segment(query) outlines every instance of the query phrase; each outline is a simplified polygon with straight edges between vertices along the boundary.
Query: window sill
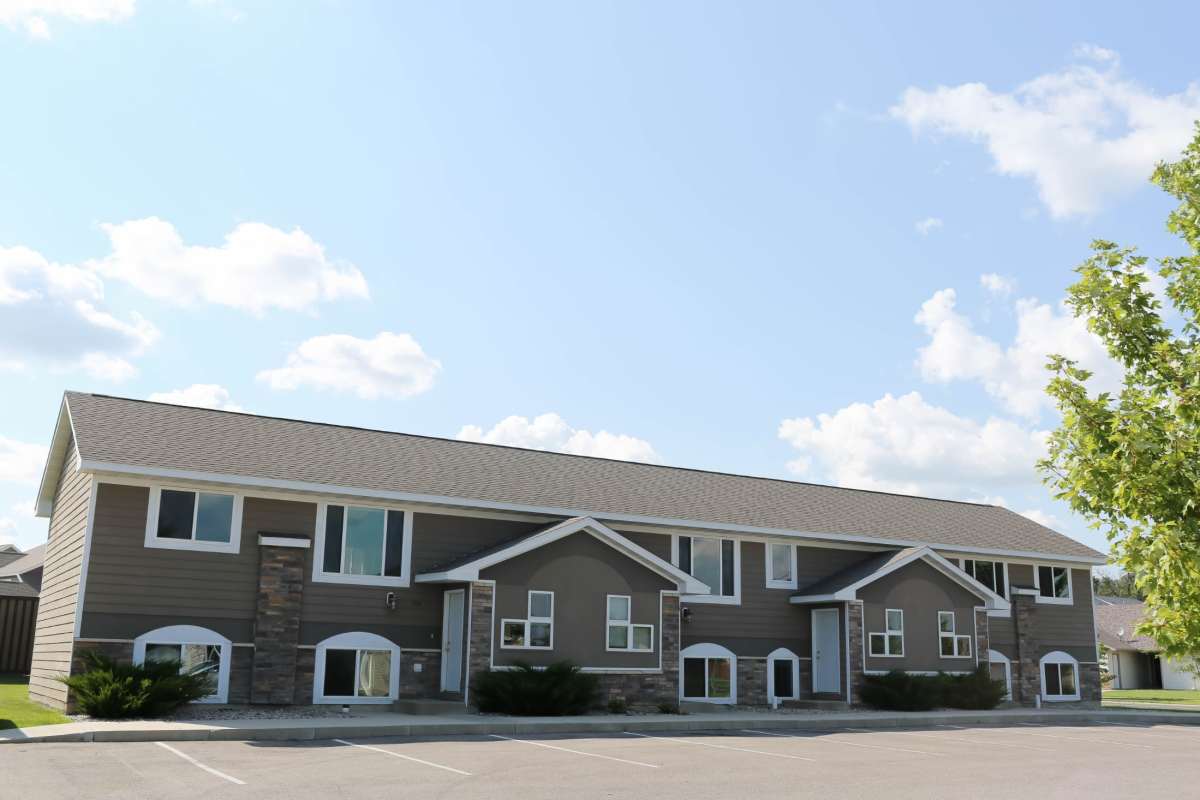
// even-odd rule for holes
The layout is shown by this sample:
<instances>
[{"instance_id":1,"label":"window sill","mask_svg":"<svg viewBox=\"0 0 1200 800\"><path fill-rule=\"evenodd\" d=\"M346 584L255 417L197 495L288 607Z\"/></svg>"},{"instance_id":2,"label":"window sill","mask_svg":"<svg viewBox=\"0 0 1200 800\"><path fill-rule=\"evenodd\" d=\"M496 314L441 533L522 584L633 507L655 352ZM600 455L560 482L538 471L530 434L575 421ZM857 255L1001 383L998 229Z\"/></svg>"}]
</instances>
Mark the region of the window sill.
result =
<instances>
[{"instance_id":1,"label":"window sill","mask_svg":"<svg viewBox=\"0 0 1200 800\"><path fill-rule=\"evenodd\" d=\"M897 659L905 657L903 653L897 654L880 654L868 653L868 658L893 658Z\"/></svg>"},{"instance_id":2,"label":"window sill","mask_svg":"<svg viewBox=\"0 0 1200 800\"><path fill-rule=\"evenodd\" d=\"M200 541L188 539L162 539L155 537L146 539L144 543L145 547L156 549L183 550L197 552L232 554L239 554L239 541L223 542Z\"/></svg>"},{"instance_id":3,"label":"window sill","mask_svg":"<svg viewBox=\"0 0 1200 800\"><path fill-rule=\"evenodd\" d=\"M409 588L410 582L407 576L392 577L388 576L350 575L335 573L328 573L318 572L313 575L312 579L313 583L323 583L366 586L376 586L396 588Z\"/></svg>"},{"instance_id":4,"label":"window sill","mask_svg":"<svg viewBox=\"0 0 1200 800\"><path fill-rule=\"evenodd\" d=\"M741 600L740 596L702 595L683 595L680 599L681 603L723 605L741 605Z\"/></svg>"},{"instance_id":5,"label":"window sill","mask_svg":"<svg viewBox=\"0 0 1200 800\"><path fill-rule=\"evenodd\" d=\"M731 698L719 698L697 697L685 697L680 698L684 702L694 702L716 704L720 704L733 705L735 701Z\"/></svg>"},{"instance_id":6,"label":"window sill","mask_svg":"<svg viewBox=\"0 0 1200 800\"><path fill-rule=\"evenodd\" d=\"M347 705L374 705L389 704L395 702L396 698L388 697L333 697L317 696L312 703L316 704Z\"/></svg>"},{"instance_id":7,"label":"window sill","mask_svg":"<svg viewBox=\"0 0 1200 800\"><path fill-rule=\"evenodd\" d=\"M1069 597L1065 598L1049 597L1038 595L1036 597L1036 602L1040 604L1061 605L1073 605L1073 598Z\"/></svg>"},{"instance_id":8,"label":"window sill","mask_svg":"<svg viewBox=\"0 0 1200 800\"><path fill-rule=\"evenodd\" d=\"M798 583L795 581L785 582L787 581L772 581L768 580L765 585L765 588L769 589L792 590L798 590Z\"/></svg>"},{"instance_id":9,"label":"window sill","mask_svg":"<svg viewBox=\"0 0 1200 800\"><path fill-rule=\"evenodd\" d=\"M967 654L969 655L948 656L950 655L940 655L939 658L943 660L962 660L973 659L975 656Z\"/></svg>"},{"instance_id":10,"label":"window sill","mask_svg":"<svg viewBox=\"0 0 1200 800\"><path fill-rule=\"evenodd\" d=\"M645 649L623 648L618 648L606 647L606 652L636 654L652 654L655 652L653 648Z\"/></svg>"},{"instance_id":11,"label":"window sill","mask_svg":"<svg viewBox=\"0 0 1200 800\"><path fill-rule=\"evenodd\" d=\"M552 645L550 646L512 645L500 644L500 649L505 650L521 650L544 651L551 651L554 649Z\"/></svg>"},{"instance_id":12,"label":"window sill","mask_svg":"<svg viewBox=\"0 0 1200 800\"><path fill-rule=\"evenodd\" d=\"M1057 703L1058 702L1077 702L1081 700L1080 696L1074 696L1056 695L1054 696L1042 695L1043 702Z\"/></svg>"}]
</instances>

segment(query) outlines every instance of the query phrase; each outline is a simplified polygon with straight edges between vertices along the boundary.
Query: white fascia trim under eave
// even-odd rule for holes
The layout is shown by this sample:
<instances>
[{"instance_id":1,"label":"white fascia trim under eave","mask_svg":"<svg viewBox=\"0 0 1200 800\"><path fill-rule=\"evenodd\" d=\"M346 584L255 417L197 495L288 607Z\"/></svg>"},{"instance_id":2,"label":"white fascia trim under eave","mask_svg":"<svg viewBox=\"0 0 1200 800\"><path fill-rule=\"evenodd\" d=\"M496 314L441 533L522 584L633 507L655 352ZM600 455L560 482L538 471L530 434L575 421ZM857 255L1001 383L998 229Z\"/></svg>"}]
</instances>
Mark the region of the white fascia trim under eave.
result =
<instances>
[{"instance_id":1,"label":"white fascia trim under eave","mask_svg":"<svg viewBox=\"0 0 1200 800\"><path fill-rule=\"evenodd\" d=\"M71 439L79 442L75 434L65 395L62 400L52 436L52 440L46 458L35 504L35 517L50 517L57 486L57 481L67 454L68 432ZM83 469L81 460L79 469Z\"/></svg>"},{"instance_id":2,"label":"white fascia trim under eave","mask_svg":"<svg viewBox=\"0 0 1200 800\"><path fill-rule=\"evenodd\" d=\"M630 514L609 513L516 503L510 503L385 490L376 490L310 482L263 478L251 478L237 475L186 470L150 468L81 459L80 469L91 473L109 473L256 487L298 492L392 500L401 502L524 513L563 517L588 517L605 522L653 525L668 528L775 536L790 538L853 542L900 547L927 547L958 553L973 553L1022 559L1047 560L1094 565L1107 564L1105 556L1088 557L1036 552L977 548L915 540L904 540L796 530Z\"/></svg>"}]
</instances>

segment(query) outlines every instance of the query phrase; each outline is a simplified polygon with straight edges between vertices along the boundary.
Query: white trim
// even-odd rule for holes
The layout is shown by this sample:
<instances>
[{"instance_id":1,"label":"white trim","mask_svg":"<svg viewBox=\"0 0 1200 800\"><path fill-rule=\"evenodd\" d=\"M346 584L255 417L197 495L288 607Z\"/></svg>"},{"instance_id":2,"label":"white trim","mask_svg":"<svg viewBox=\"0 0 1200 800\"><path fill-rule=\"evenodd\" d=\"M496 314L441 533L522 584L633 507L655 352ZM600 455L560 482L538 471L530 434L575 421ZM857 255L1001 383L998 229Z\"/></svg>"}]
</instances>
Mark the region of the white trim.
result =
<instances>
[{"instance_id":1,"label":"white trim","mask_svg":"<svg viewBox=\"0 0 1200 800\"><path fill-rule=\"evenodd\" d=\"M951 675L971 675L972 671L960 670L940 670L936 671L928 670L913 670L905 669L901 671L909 675L916 675L935 676L940 674ZM888 674L891 670L870 670L866 669L862 671L864 675L874 675L876 676Z\"/></svg>"},{"instance_id":2,"label":"white trim","mask_svg":"<svg viewBox=\"0 0 1200 800\"><path fill-rule=\"evenodd\" d=\"M75 469L78 473L82 468L82 458L78 445L78 441L64 394L56 420L38 488L38 493L35 505L35 517L49 517L52 513L53 503L57 492L59 477L63 469L67 453L66 447L69 440L75 443L77 464Z\"/></svg>"},{"instance_id":3,"label":"white trim","mask_svg":"<svg viewBox=\"0 0 1200 800\"><path fill-rule=\"evenodd\" d=\"M326 495L333 494L389 501L516 512L561 517L592 517L615 523L640 523L691 530L708 531L714 534L743 533L837 542L841 541L901 547L928 547L959 553L976 553L1007 557L1060 560L1072 563L1103 565L1108 559L1100 554L1095 557L1076 557L1030 551L1004 550L908 540L767 527L632 514L597 513L586 509L575 509L531 504L498 502L409 492L364 489L334 484L264 478L255 478L225 473L143 467L81 458L80 469L87 472L124 474L259 487Z\"/></svg>"},{"instance_id":4,"label":"white trim","mask_svg":"<svg viewBox=\"0 0 1200 800\"><path fill-rule=\"evenodd\" d=\"M258 542L260 546L268 546L303 549L309 549L311 545L311 541L307 538L295 537L273 536L268 536L260 535Z\"/></svg>"},{"instance_id":5,"label":"white trim","mask_svg":"<svg viewBox=\"0 0 1200 800\"><path fill-rule=\"evenodd\" d=\"M993 558L983 558L973 555L952 558L965 573L965 563L968 559L973 562L982 561L987 561L994 564L1000 564L1002 568L1004 588L1004 598L1009 600L1012 596L1009 565L1016 562ZM1011 602L1008 610L984 610L988 616L995 616L1002 617L1011 616ZM977 583L978 579L968 573Z\"/></svg>"},{"instance_id":6,"label":"white trim","mask_svg":"<svg viewBox=\"0 0 1200 800\"><path fill-rule=\"evenodd\" d=\"M767 666L767 692L768 704L774 706L776 700L787 700L798 699L800 695L800 688L799 657L789 649L780 647L771 652L766 658ZM790 661L792 673L792 688L793 694L787 696L777 695L775 689L775 661Z\"/></svg>"},{"instance_id":7,"label":"white trim","mask_svg":"<svg viewBox=\"0 0 1200 800\"><path fill-rule=\"evenodd\" d=\"M90 479L89 494L89 501L85 527L82 562L74 614L74 639L80 639L82 631L82 619L93 535L98 491L98 482L93 475Z\"/></svg>"},{"instance_id":8,"label":"white trim","mask_svg":"<svg viewBox=\"0 0 1200 800\"><path fill-rule=\"evenodd\" d=\"M766 577L765 588L772 589L798 589L798 546L793 542L783 542L766 540L764 544L764 554L765 566L764 573ZM784 580L772 578L773 562L771 550L775 546L790 547L790 579Z\"/></svg>"},{"instance_id":9,"label":"white trim","mask_svg":"<svg viewBox=\"0 0 1200 800\"><path fill-rule=\"evenodd\" d=\"M500 626L500 649L505 650L533 650L550 651L554 649L554 626L555 592L549 590L529 589L527 593L527 614L524 619L502 618ZM550 630L550 643L545 646L529 644L532 624L541 624L548 625ZM504 631L505 625L510 623L523 625L524 632L522 638L525 644L519 645L509 645L504 643ZM550 616L533 616L532 611L532 602L534 594L541 594L550 595ZM496 604L496 598L493 596L493 611Z\"/></svg>"},{"instance_id":10,"label":"white trim","mask_svg":"<svg viewBox=\"0 0 1200 800\"><path fill-rule=\"evenodd\" d=\"M1034 587L1037 591L1036 602L1042 604L1073 605L1073 585L1072 568L1044 563L1040 564L1034 563L1033 570ZM1053 579L1053 570L1058 569L1064 570L1067 580L1067 597L1049 597L1041 595L1040 577L1039 573L1042 566L1052 569L1052 581Z\"/></svg>"},{"instance_id":11,"label":"white trim","mask_svg":"<svg viewBox=\"0 0 1200 800\"><path fill-rule=\"evenodd\" d=\"M443 596L442 647L440 651L441 659L440 691L461 691L465 694L465 659L467 643L464 638L460 643L460 651L458 661L459 679L457 688L447 688L447 668L451 662L449 655L452 628L450 624L449 612L451 597L455 595L462 595L462 613L465 618L468 612L467 601L467 594L464 588L444 590ZM462 632L464 619L459 619L457 628Z\"/></svg>"},{"instance_id":12,"label":"white trim","mask_svg":"<svg viewBox=\"0 0 1200 800\"><path fill-rule=\"evenodd\" d=\"M209 696L194 702L223 704L228 701L229 678L231 665L231 641L210 629L190 625L178 625L159 628L142 634L133 640L133 664L138 665L144 663L147 644L219 646L221 648L216 690Z\"/></svg>"},{"instance_id":13,"label":"white trim","mask_svg":"<svg viewBox=\"0 0 1200 800\"><path fill-rule=\"evenodd\" d=\"M637 653L651 653L655 652L654 641L654 633L657 626L652 624L640 623L633 623L632 595L607 594L605 604L605 622L604 635L606 652ZM610 616L610 603L613 598L621 598L626 600L627 606L627 619L623 621L619 620L613 620ZM612 627L624 627L626 631L626 638L627 646L623 648L611 647L608 635ZM636 628L650 628L650 648L638 648L634 646ZM661 592L660 595L660 609L659 618L661 621Z\"/></svg>"},{"instance_id":14,"label":"white trim","mask_svg":"<svg viewBox=\"0 0 1200 800\"><path fill-rule=\"evenodd\" d=\"M396 700L398 696L401 655L401 648L389 640L379 635L365 632L347 632L330 637L317 644L315 648L313 699L313 704L357 704L370 705L387 704ZM328 649L356 650L355 673L355 682L357 687L361 651L387 651L391 653L389 669L389 695L385 697L329 696L324 695L323 688L325 673L325 656Z\"/></svg>"},{"instance_id":15,"label":"white trim","mask_svg":"<svg viewBox=\"0 0 1200 800\"><path fill-rule=\"evenodd\" d=\"M680 701L699 702L723 705L737 705L737 656L730 650L720 645L709 643L697 643L681 650L679 654L679 697ZM709 684L708 675L708 663L709 659L724 659L729 662L730 682L730 696L726 698L711 698L707 696ZM688 659L703 659L705 666L705 696L685 696L684 663Z\"/></svg>"},{"instance_id":16,"label":"white trim","mask_svg":"<svg viewBox=\"0 0 1200 800\"><path fill-rule=\"evenodd\" d=\"M499 550L448 570L438 572L417 574L416 583L457 582L479 581L480 572L494 565L531 551L581 531L585 532L607 544L648 569L674 582L680 591L704 591L708 587L605 525L590 517L581 517L566 520Z\"/></svg>"},{"instance_id":17,"label":"white trim","mask_svg":"<svg viewBox=\"0 0 1200 800\"><path fill-rule=\"evenodd\" d=\"M864 635L867 640L867 655L871 658L905 658L904 610L897 608L885 608L884 630L868 632ZM874 653L870 645L871 640L876 636L882 636L884 640L884 653ZM890 627L889 615L894 612L900 614L901 624L897 630ZM897 654L890 652L891 636L900 636L900 650ZM864 615L864 628L865 626L865 613Z\"/></svg>"},{"instance_id":18,"label":"white trim","mask_svg":"<svg viewBox=\"0 0 1200 800\"><path fill-rule=\"evenodd\" d=\"M228 554L239 554L242 531L243 495L224 491L216 491L166 484L156 484L150 486L144 541L145 548L182 550ZM163 490L194 494L191 538L185 539L161 538L157 536L161 495ZM195 537L201 494L217 495L231 497L232 503L229 542L198 540Z\"/></svg>"},{"instance_id":19,"label":"white trim","mask_svg":"<svg viewBox=\"0 0 1200 800\"><path fill-rule=\"evenodd\" d=\"M1081 676L1079 667L1081 663L1064 651L1053 651L1043 656L1039 661L1039 673L1040 695L1043 702L1067 702L1080 700ZM1045 677L1045 668L1047 664L1061 665L1065 664L1073 666L1075 690L1073 694L1068 695L1064 694L1050 695L1046 692ZM1060 670L1060 690L1061 688L1061 668Z\"/></svg>"},{"instance_id":20,"label":"white trim","mask_svg":"<svg viewBox=\"0 0 1200 800\"><path fill-rule=\"evenodd\" d=\"M314 533L314 554L312 560L312 582L324 583L407 588L411 585L411 560L413 513L408 509L394 506L374 505L357 505L343 502L323 500L317 504L317 514ZM384 511L383 559L380 569L386 569L387 532L387 514L402 513L402 563L400 576L346 574L341 572L333 573L324 571L324 551L328 506L339 506L343 508L342 519L342 552L343 562L346 554L344 535L349 515L348 510L353 507Z\"/></svg>"},{"instance_id":21,"label":"white trim","mask_svg":"<svg viewBox=\"0 0 1200 800\"><path fill-rule=\"evenodd\" d=\"M976 637L957 633L957 613L953 610L938 610L936 613L938 640L939 659L957 659L972 658L975 650L971 640ZM942 652L942 642L945 638L952 642L952 655L947 655ZM942 630L942 615L949 615L951 622L951 628L948 632ZM960 640L966 640L969 653L962 654L960 646Z\"/></svg>"},{"instance_id":22,"label":"white trim","mask_svg":"<svg viewBox=\"0 0 1200 800\"><path fill-rule=\"evenodd\" d=\"M987 654L990 672L990 664L997 663L1004 665L1005 679L1007 693L1003 700L1008 701L1012 701L1012 687L1011 660L1001 652L990 648Z\"/></svg>"},{"instance_id":23,"label":"white trim","mask_svg":"<svg viewBox=\"0 0 1200 800\"><path fill-rule=\"evenodd\" d=\"M709 590L697 592L693 587L682 588L681 603L724 605L741 605L741 548L742 540L736 537L685 533L686 534L671 534L671 563L684 574L688 574L695 584ZM679 539L682 535L692 539L700 538L720 541L727 540L733 542L734 563L733 567L734 595L721 595L721 587L717 587L714 593L711 588L691 576L679 566ZM722 556L721 569L724 575L723 549L721 545Z\"/></svg>"}]
</instances>

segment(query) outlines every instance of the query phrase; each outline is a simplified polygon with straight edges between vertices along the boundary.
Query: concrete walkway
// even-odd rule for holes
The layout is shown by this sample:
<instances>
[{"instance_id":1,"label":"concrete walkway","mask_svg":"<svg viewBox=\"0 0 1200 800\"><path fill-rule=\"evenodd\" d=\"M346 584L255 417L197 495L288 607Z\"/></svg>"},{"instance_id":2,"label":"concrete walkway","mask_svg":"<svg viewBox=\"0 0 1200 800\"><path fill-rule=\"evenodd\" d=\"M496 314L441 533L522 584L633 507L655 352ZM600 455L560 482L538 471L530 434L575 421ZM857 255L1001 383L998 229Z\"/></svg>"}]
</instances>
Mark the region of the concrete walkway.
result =
<instances>
[{"instance_id":1,"label":"concrete walkway","mask_svg":"<svg viewBox=\"0 0 1200 800\"><path fill-rule=\"evenodd\" d=\"M546 718L490 716L463 713L434 716L423 716L386 712L358 718L276 719L224 720L212 723L161 721L89 721L0 731L0 743L225 740L296 740L412 736L427 737L488 734L515 735L570 733L739 730L744 728L773 729L835 730L849 727L879 729L932 726L945 724L973 726L1027 723L1073 725L1106 722L1134 724L1200 724L1200 713L1105 708L1062 710L1007 709L991 711L943 711L902 713L862 711L835 713L718 712L677 715L595 715Z\"/></svg>"}]
</instances>

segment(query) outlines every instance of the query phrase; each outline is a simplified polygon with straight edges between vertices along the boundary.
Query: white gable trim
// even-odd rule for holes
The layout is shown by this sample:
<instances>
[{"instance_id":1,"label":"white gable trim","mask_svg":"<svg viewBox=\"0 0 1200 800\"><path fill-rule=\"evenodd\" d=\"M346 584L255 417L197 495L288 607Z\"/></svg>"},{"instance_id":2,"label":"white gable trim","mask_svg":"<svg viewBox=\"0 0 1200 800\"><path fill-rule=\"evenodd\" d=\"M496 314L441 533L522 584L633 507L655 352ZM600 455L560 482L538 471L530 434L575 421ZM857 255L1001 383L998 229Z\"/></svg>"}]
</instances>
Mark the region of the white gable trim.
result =
<instances>
[{"instance_id":1,"label":"white gable trim","mask_svg":"<svg viewBox=\"0 0 1200 800\"><path fill-rule=\"evenodd\" d=\"M489 567L559 540L578 532L585 532L602 541L641 565L675 582L682 593L689 594L703 594L709 591L706 585L604 525L589 517L576 517L564 521L506 547L449 570L420 574L415 577L416 583L467 582L479 580L480 572Z\"/></svg>"},{"instance_id":2,"label":"white gable trim","mask_svg":"<svg viewBox=\"0 0 1200 800\"><path fill-rule=\"evenodd\" d=\"M74 440L78 451L78 440L76 436L65 396L60 407L39 486L35 509L35 515L39 517L50 517L57 488L58 479L68 452L67 448L70 441ZM76 469L82 469L82 456L80 452Z\"/></svg>"}]
</instances>

